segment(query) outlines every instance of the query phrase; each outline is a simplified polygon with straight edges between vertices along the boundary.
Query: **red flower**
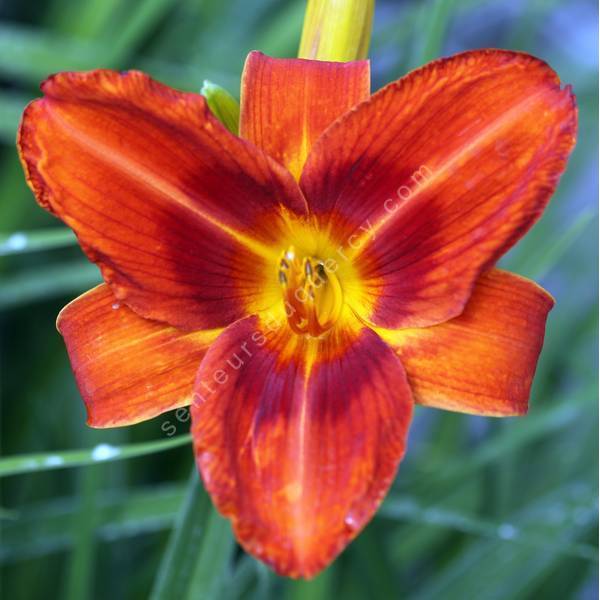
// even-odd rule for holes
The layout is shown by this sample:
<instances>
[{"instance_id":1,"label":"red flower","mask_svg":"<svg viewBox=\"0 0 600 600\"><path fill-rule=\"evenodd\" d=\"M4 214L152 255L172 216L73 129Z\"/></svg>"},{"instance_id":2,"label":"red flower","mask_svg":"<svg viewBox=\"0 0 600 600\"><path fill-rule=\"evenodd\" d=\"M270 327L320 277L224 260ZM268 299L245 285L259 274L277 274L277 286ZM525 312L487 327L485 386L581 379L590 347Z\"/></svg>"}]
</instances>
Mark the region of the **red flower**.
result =
<instances>
[{"instance_id":1,"label":"red flower","mask_svg":"<svg viewBox=\"0 0 600 600\"><path fill-rule=\"evenodd\" d=\"M139 72L61 73L43 82L44 97L26 108L18 138L27 179L41 205L74 229L87 256L99 266L106 282L65 307L58 320L93 427L127 425L191 402L196 459L205 483L218 509L230 518L241 545L285 575L310 577L328 564L370 519L391 483L404 451L413 402L483 415L524 415L552 298L534 283L492 266L538 219L553 192L575 140L576 110L573 96L546 64L525 54L488 50L470 52L429 64L369 96L369 62L338 63L271 59L255 52L249 56L243 78L240 138L230 133L211 115L202 96L171 90Z\"/></svg>"}]
</instances>

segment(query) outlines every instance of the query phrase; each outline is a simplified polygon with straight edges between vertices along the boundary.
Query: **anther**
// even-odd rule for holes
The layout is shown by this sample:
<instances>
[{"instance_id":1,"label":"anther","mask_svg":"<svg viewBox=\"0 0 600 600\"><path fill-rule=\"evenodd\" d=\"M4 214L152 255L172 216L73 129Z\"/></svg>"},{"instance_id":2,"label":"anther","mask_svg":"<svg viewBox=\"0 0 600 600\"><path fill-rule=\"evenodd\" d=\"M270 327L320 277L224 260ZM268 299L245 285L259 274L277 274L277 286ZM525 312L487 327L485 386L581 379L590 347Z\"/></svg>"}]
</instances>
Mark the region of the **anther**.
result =
<instances>
[{"instance_id":1,"label":"anther","mask_svg":"<svg viewBox=\"0 0 600 600\"><path fill-rule=\"evenodd\" d=\"M308 278L312 278L313 273L312 266L309 259L305 259L305 273Z\"/></svg>"},{"instance_id":2,"label":"anther","mask_svg":"<svg viewBox=\"0 0 600 600\"><path fill-rule=\"evenodd\" d=\"M327 276L324 264L321 262L319 262L316 267L317 271L318 278L322 280L322 281L326 281L327 277Z\"/></svg>"},{"instance_id":3,"label":"anther","mask_svg":"<svg viewBox=\"0 0 600 600\"><path fill-rule=\"evenodd\" d=\"M283 298L289 325L296 334L318 337L330 329L340 317L343 306L343 292L335 273L328 273L324 262L311 256L296 256L295 248L291 247L280 256L278 276L283 292Z\"/></svg>"}]
</instances>

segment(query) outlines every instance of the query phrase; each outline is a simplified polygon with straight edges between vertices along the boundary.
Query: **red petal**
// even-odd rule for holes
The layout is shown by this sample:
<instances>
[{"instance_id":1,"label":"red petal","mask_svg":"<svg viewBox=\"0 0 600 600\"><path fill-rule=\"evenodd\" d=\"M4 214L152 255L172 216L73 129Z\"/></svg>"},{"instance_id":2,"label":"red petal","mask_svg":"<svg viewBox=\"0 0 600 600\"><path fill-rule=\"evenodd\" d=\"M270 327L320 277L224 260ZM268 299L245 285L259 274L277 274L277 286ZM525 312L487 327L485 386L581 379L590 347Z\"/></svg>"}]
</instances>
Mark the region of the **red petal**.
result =
<instances>
[{"instance_id":1,"label":"red petal","mask_svg":"<svg viewBox=\"0 0 600 600\"><path fill-rule=\"evenodd\" d=\"M251 141L285 166L298 178L312 144L333 121L370 95L370 69L368 60L344 63L291 59L275 59L253 51L248 56L244 70L242 85L240 135Z\"/></svg>"},{"instance_id":2,"label":"red petal","mask_svg":"<svg viewBox=\"0 0 600 600\"><path fill-rule=\"evenodd\" d=\"M350 260L355 263L362 280L363 298L355 307L364 318L384 327L421 327L443 322L461 313L477 278L523 235L540 216L554 190L575 141L576 109L570 89L561 90L557 75L543 62L524 54L495 50L469 52L432 63L381 90L329 128L314 146L300 183L322 227L332 228Z\"/></svg>"},{"instance_id":3,"label":"red petal","mask_svg":"<svg viewBox=\"0 0 600 600\"><path fill-rule=\"evenodd\" d=\"M373 515L391 483L404 450L412 408L411 394L400 361L375 333L368 329L354 331L337 327L323 340L293 335L287 327L260 323L254 316L230 326L211 347L199 370L192 409L192 427L197 461L206 486L219 510L231 519L239 542L249 551L286 576L311 577L333 560Z\"/></svg>"},{"instance_id":4,"label":"red petal","mask_svg":"<svg viewBox=\"0 0 600 600\"><path fill-rule=\"evenodd\" d=\"M480 277L463 314L443 324L427 328L380 332L383 338L396 349L407 372L416 401L424 405L463 412L494 416L521 415L527 413L530 389L544 337L546 318L554 303L551 297L541 288L531 281L510 273L495 269Z\"/></svg>"},{"instance_id":5,"label":"red petal","mask_svg":"<svg viewBox=\"0 0 600 600\"><path fill-rule=\"evenodd\" d=\"M40 203L74 229L89 257L100 266L104 277L118 297L143 316L190 329L217 328L272 303L268 289L279 295L276 280L265 292L265 270L277 257L269 246L288 229L288 213L303 212L305 203L292 177L284 169L253 146L229 133L210 113L202 96L175 91L154 81L140 72L95 71L87 73L63 73L49 78L42 86L45 96L29 105L24 114L19 135L20 151L29 182Z\"/></svg>"},{"instance_id":6,"label":"red petal","mask_svg":"<svg viewBox=\"0 0 600 600\"><path fill-rule=\"evenodd\" d=\"M65 340L74 373L88 413L88 424L93 427L108 427L128 425L151 418L165 411L190 404L195 374L208 346L217 336L219 331L203 331L187 333L159 323L141 318L116 299L107 285L100 285L67 305L58 316L57 326Z\"/></svg>"}]
</instances>

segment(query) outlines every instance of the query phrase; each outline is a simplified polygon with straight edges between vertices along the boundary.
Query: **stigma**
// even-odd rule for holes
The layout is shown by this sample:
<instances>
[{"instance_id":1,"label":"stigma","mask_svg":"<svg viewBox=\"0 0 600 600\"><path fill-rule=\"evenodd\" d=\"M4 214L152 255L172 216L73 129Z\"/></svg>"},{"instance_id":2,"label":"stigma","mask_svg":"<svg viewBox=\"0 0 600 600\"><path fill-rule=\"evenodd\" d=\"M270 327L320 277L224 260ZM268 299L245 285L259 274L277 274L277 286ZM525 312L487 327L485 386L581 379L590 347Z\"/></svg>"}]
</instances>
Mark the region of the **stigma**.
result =
<instances>
[{"instance_id":1,"label":"stigma","mask_svg":"<svg viewBox=\"0 0 600 600\"><path fill-rule=\"evenodd\" d=\"M326 263L320 259L310 256L298 256L293 246L281 254L279 265L278 276L282 291L285 310L288 322L292 330L298 334L319 337L330 329L338 319L342 311L343 305L343 295L341 286L335 274L326 268Z\"/></svg>"}]
</instances>

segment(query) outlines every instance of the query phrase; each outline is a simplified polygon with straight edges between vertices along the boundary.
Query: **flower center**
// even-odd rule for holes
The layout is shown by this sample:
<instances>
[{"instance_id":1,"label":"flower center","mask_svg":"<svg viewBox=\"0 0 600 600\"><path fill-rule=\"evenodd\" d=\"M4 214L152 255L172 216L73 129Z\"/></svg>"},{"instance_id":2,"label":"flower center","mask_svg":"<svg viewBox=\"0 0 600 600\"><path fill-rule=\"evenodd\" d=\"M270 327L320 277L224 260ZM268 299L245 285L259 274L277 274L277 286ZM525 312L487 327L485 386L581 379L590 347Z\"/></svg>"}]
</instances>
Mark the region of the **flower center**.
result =
<instances>
[{"instance_id":1,"label":"flower center","mask_svg":"<svg viewBox=\"0 0 600 600\"><path fill-rule=\"evenodd\" d=\"M279 265L279 279L282 289L286 315L290 326L296 334L307 334L313 337L319 337L333 326L341 314L343 306L343 295L341 286L335 274L326 268L326 263L319 259L311 256L298 256L292 245L282 254Z\"/></svg>"}]
</instances>

